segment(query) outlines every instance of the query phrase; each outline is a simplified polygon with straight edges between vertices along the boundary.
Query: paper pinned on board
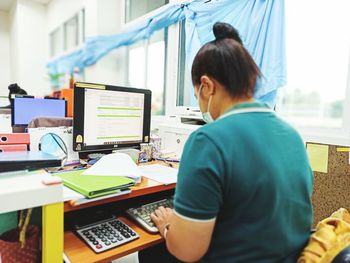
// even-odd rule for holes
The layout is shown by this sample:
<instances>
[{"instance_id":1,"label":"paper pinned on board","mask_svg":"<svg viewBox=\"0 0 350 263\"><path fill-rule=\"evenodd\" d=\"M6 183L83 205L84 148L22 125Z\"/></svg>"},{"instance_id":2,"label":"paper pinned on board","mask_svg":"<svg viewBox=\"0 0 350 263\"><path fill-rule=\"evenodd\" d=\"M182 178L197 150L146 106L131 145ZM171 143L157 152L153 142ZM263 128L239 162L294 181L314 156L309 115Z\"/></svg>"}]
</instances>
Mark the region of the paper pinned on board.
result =
<instances>
[{"instance_id":1,"label":"paper pinned on board","mask_svg":"<svg viewBox=\"0 0 350 263\"><path fill-rule=\"evenodd\" d=\"M348 162L350 165L350 148L348 147L337 147L336 150L338 152L348 152Z\"/></svg>"},{"instance_id":2,"label":"paper pinned on board","mask_svg":"<svg viewBox=\"0 0 350 263\"><path fill-rule=\"evenodd\" d=\"M139 179L141 176L141 172L139 168L136 164L131 158L130 156L124 153L113 153L104 156L100 159L91 167L86 170L83 174L86 175L117 176L124 176L136 179Z\"/></svg>"},{"instance_id":3,"label":"paper pinned on board","mask_svg":"<svg viewBox=\"0 0 350 263\"><path fill-rule=\"evenodd\" d=\"M336 147L336 151L339 152L349 152L349 147Z\"/></svg>"},{"instance_id":4,"label":"paper pinned on board","mask_svg":"<svg viewBox=\"0 0 350 263\"><path fill-rule=\"evenodd\" d=\"M327 173L328 169L328 160L329 146L327 145L316 144L308 143L307 146L307 151L311 166L313 171Z\"/></svg>"},{"instance_id":5,"label":"paper pinned on board","mask_svg":"<svg viewBox=\"0 0 350 263\"><path fill-rule=\"evenodd\" d=\"M150 165L140 166L141 172L143 176L155 181L168 185L167 184L177 183L177 178L178 170L174 168L172 168L158 164L152 164L154 165Z\"/></svg>"}]
</instances>

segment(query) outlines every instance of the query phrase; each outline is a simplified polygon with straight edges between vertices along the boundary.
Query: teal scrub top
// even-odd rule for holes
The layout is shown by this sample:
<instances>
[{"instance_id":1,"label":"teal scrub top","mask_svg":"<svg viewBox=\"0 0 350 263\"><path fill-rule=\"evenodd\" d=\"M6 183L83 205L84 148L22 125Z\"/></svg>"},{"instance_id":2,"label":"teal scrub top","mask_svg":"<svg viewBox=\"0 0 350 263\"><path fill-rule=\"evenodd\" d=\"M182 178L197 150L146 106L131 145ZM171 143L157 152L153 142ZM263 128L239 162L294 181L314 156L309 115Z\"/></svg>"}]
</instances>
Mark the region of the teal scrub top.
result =
<instances>
[{"instance_id":1,"label":"teal scrub top","mask_svg":"<svg viewBox=\"0 0 350 263\"><path fill-rule=\"evenodd\" d=\"M313 184L313 176L306 153L303 141L294 128L276 116L274 112L268 111L268 105L256 102L238 104L229 110L226 117L221 118L210 124L205 125L191 134L184 148L179 169L178 178L174 199L174 206L175 214L188 220L201 221L216 220L215 226L210 246L201 262L295 262L308 240L313 218L311 199Z\"/></svg>"}]
</instances>

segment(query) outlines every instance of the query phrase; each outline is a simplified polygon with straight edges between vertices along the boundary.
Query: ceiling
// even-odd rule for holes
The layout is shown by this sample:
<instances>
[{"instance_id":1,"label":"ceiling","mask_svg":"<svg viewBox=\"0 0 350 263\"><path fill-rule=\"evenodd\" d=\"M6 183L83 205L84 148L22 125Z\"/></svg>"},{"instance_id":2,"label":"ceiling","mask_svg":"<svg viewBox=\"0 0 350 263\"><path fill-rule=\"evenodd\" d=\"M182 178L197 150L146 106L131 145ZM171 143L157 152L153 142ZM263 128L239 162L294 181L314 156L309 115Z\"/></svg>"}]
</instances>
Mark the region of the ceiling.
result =
<instances>
[{"instance_id":1,"label":"ceiling","mask_svg":"<svg viewBox=\"0 0 350 263\"><path fill-rule=\"evenodd\" d=\"M12 5L15 1L16 0L0 0L0 11L9 11ZM43 4L47 4L52 0L30 0L36 2Z\"/></svg>"}]
</instances>

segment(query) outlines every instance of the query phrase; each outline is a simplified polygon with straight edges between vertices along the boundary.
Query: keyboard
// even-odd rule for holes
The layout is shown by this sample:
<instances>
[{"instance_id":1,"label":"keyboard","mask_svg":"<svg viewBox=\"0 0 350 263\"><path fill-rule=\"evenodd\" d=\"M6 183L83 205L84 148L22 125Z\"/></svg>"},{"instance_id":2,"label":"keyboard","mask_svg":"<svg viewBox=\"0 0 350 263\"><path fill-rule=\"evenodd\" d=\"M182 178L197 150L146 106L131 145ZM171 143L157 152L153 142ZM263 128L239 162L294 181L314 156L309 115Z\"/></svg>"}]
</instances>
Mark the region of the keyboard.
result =
<instances>
[{"instance_id":1,"label":"keyboard","mask_svg":"<svg viewBox=\"0 0 350 263\"><path fill-rule=\"evenodd\" d=\"M96 223L76 230L77 234L97 253L99 253L139 238L139 235L126 224L118 219L115 218Z\"/></svg>"},{"instance_id":2,"label":"keyboard","mask_svg":"<svg viewBox=\"0 0 350 263\"><path fill-rule=\"evenodd\" d=\"M130 217L138 223L139 223L142 228L151 233L157 233L158 231L157 227L154 224L150 216L157 208L161 206L171 208L173 208L173 197L169 197L171 198L161 200L143 205L141 206L128 209L126 212Z\"/></svg>"}]
</instances>

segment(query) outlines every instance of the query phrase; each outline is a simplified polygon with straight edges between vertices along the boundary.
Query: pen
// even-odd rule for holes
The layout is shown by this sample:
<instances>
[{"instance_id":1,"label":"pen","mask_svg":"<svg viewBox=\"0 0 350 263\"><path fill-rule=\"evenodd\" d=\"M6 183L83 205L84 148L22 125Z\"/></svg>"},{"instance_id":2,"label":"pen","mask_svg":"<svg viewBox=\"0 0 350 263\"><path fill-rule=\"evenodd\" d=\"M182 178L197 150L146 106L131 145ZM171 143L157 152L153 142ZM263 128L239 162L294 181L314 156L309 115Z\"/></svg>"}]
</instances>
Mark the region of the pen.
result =
<instances>
[{"instance_id":1,"label":"pen","mask_svg":"<svg viewBox=\"0 0 350 263\"><path fill-rule=\"evenodd\" d=\"M177 163L181 161L177 159L173 159L161 158L155 158L155 160L158 160L168 162L177 162Z\"/></svg>"}]
</instances>

